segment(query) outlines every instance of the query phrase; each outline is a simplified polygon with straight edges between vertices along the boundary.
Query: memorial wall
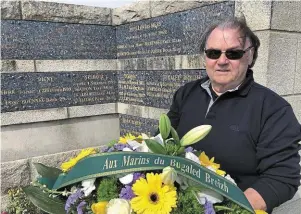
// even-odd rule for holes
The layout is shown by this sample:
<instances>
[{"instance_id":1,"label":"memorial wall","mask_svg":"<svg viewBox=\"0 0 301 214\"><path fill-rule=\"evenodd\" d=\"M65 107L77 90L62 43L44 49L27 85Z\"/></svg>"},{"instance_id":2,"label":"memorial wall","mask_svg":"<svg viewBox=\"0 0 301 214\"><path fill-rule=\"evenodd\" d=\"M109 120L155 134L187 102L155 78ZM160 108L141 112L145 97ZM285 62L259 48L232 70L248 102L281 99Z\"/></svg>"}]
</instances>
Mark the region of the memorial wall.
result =
<instances>
[{"instance_id":1,"label":"memorial wall","mask_svg":"<svg viewBox=\"0 0 301 214\"><path fill-rule=\"evenodd\" d=\"M156 131L160 114L168 111L174 93L182 84L206 76L200 48L200 37L208 25L216 20L243 14L251 27L261 39L261 46L258 59L254 69L255 80L277 92L290 102L299 121L301 121L301 13L301 4L296 2L260 1L143 1L120 8L104 8L36 1L1 1L1 8L1 142L1 176L2 180L1 195L4 207L8 188L27 185L36 174L33 168L32 162L48 163L47 165L58 166L81 148L100 146L127 133L137 135L142 132L151 135ZM301 191L291 201L300 201Z\"/></svg>"}]
</instances>

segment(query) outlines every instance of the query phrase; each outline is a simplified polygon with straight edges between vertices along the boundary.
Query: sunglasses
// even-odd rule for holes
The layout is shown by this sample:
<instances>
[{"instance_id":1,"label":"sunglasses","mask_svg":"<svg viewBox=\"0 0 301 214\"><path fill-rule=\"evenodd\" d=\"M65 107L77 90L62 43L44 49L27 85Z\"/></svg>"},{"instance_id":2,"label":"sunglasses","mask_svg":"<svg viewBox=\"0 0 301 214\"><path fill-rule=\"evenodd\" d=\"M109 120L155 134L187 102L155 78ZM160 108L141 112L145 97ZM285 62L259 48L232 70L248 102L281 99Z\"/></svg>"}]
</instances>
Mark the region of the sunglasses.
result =
<instances>
[{"instance_id":1,"label":"sunglasses","mask_svg":"<svg viewBox=\"0 0 301 214\"><path fill-rule=\"evenodd\" d=\"M226 57L231 60L237 60L242 58L244 54L245 53L252 48L254 47L252 46L251 46L244 50L229 50L223 51L216 49L209 49L205 50L206 56L210 59L217 59L222 55L220 54L225 53Z\"/></svg>"}]
</instances>

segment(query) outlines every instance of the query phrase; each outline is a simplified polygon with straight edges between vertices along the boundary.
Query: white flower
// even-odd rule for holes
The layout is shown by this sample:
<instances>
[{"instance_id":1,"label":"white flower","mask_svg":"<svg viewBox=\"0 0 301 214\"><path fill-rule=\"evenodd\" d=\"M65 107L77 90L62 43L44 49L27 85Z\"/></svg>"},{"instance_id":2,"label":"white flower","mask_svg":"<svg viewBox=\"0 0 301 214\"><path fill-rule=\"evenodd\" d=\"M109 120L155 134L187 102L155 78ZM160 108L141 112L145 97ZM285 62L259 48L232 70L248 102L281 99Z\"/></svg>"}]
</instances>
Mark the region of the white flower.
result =
<instances>
[{"instance_id":1,"label":"white flower","mask_svg":"<svg viewBox=\"0 0 301 214\"><path fill-rule=\"evenodd\" d=\"M148 152L150 151L147 146L145 142L144 141L141 143L140 143L136 141L128 141L128 144L137 152Z\"/></svg>"},{"instance_id":2,"label":"white flower","mask_svg":"<svg viewBox=\"0 0 301 214\"><path fill-rule=\"evenodd\" d=\"M223 196L218 193L215 193L217 192L210 190L212 189L203 188L201 192L197 192L196 197L199 203L203 205L205 204L207 198L207 201L211 202L212 204L219 203L223 201Z\"/></svg>"},{"instance_id":3,"label":"white flower","mask_svg":"<svg viewBox=\"0 0 301 214\"><path fill-rule=\"evenodd\" d=\"M234 179L228 174L225 176L225 178L234 184L237 185Z\"/></svg>"},{"instance_id":4,"label":"white flower","mask_svg":"<svg viewBox=\"0 0 301 214\"><path fill-rule=\"evenodd\" d=\"M161 135L162 134L159 134L154 137L149 138L152 139L156 141L162 145L163 147L164 144L163 139Z\"/></svg>"},{"instance_id":5,"label":"white flower","mask_svg":"<svg viewBox=\"0 0 301 214\"><path fill-rule=\"evenodd\" d=\"M190 152L186 152L185 154L185 158L189 159L199 164L200 164L200 160L199 159L194 153Z\"/></svg>"},{"instance_id":6,"label":"white flower","mask_svg":"<svg viewBox=\"0 0 301 214\"><path fill-rule=\"evenodd\" d=\"M95 180L95 178L91 178L93 179L90 179L82 181L82 186L83 188L81 189L84 193L86 197L91 194L92 191L96 189L94 188L96 188L94 184Z\"/></svg>"},{"instance_id":7,"label":"white flower","mask_svg":"<svg viewBox=\"0 0 301 214\"><path fill-rule=\"evenodd\" d=\"M128 174L120 178L119 179L120 182L125 185L129 184L133 181L134 175L133 173L129 174Z\"/></svg>"},{"instance_id":8,"label":"white flower","mask_svg":"<svg viewBox=\"0 0 301 214\"><path fill-rule=\"evenodd\" d=\"M131 208L130 204L127 200L123 199L111 199L107 205L107 214L131 214Z\"/></svg>"},{"instance_id":9,"label":"white flower","mask_svg":"<svg viewBox=\"0 0 301 214\"><path fill-rule=\"evenodd\" d=\"M161 176L163 183L169 185L173 185L177 177L177 173L175 169L169 166L164 168L161 174Z\"/></svg>"}]
</instances>

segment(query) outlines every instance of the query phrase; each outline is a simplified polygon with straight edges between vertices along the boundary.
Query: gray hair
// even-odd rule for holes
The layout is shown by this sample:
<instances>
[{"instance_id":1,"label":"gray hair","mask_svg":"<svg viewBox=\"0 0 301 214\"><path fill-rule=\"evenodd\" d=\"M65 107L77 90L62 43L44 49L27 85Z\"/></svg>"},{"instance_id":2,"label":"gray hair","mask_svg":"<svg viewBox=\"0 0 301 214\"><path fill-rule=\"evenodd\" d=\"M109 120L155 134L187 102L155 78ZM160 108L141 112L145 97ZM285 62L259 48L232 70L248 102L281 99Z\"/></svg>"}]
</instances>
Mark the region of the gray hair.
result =
<instances>
[{"instance_id":1,"label":"gray hair","mask_svg":"<svg viewBox=\"0 0 301 214\"><path fill-rule=\"evenodd\" d=\"M205 49L208 38L214 29L218 28L223 29L237 29L239 32L243 42L243 46L244 46L247 38L248 38L251 44L251 45L254 49L253 60L249 68L253 67L258 56L258 49L260 45L260 41L259 39L248 26L244 18L232 17L222 20L221 20L209 26L204 33L201 38L201 51L202 53Z\"/></svg>"}]
</instances>

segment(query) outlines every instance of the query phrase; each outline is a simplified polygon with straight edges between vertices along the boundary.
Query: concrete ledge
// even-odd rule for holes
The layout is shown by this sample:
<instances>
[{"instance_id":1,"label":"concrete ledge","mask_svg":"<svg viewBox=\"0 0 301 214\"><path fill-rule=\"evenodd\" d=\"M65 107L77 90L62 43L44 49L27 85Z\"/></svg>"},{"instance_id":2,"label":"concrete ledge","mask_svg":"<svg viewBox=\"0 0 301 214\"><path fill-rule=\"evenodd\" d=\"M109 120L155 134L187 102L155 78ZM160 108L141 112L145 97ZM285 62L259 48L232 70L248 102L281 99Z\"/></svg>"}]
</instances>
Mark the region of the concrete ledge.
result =
<instances>
[{"instance_id":1,"label":"concrete ledge","mask_svg":"<svg viewBox=\"0 0 301 214\"><path fill-rule=\"evenodd\" d=\"M300 1L273 1L272 6L273 9L271 23L271 28L273 29L290 31L294 31L301 32L301 5Z\"/></svg>"},{"instance_id":2,"label":"concrete ledge","mask_svg":"<svg viewBox=\"0 0 301 214\"><path fill-rule=\"evenodd\" d=\"M187 10L200 7L207 5L213 4L215 3L222 2L224 1L212 1L214 0L206 1L178 1L174 0L170 1L160 0L158 1L151 1L150 3L151 11L151 17L155 17L159 16L173 13Z\"/></svg>"},{"instance_id":3,"label":"concrete ledge","mask_svg":"<svg viewBox=\"0 0 301 214\"><path fill-rule=\"evenodd\" d=\"M124 6L118 8L112 9L112 24L114 25L118 25L127 23L141 20L146 19L151 17L150 12L150 0L145 0L147 1L142 1Z\"/></svg>"},{"instance_id":4,"label":"concrete ledge","mask_svg":"<svg viewBox=\"0 0 301 214\"><path fill-rule=\"evenodd\" d=\"M101 60L36 60L36 68L37 72L47 72L68 71L90 71L109 70L116 70L117 68L117 63L115 59L111 60L108 60L105 59Z\"/></svg>"},{"instance_id":5,"label":"concrete ledge","mask_svg":"<svg viewBox=\"0 0 301 214\"><path fill-rule=\"evenodd\" d=\"M34 72L35 70L34 60L1 60L1 72L9 73L18 72Z\"/></svg>"},{"instance_id":6,"label":"concrete ledge","mask_svg":"<svg viewBox=\"0 0 301 214\"><path fill-rule=\"evenodd\" d=\"M193 55L186 55L164 56L153 57L141 58L119 59L117 59L117 69L120 70L169 70L192 69L204 69L205 67L203 61L202 55L200 54L197 54Z\"/></svg>"},{"instance_id":7,"label":"concrete ledge","mask_svg":"<svg viewBox=\"0 0 301 214\"><path fill-rule=\"evenodd\" d=\"M5 194L7 194L7 192L11 187L24 186L28 185L31 182L30 175L29 163L27 159L23 159L25 160L20 160L8 162L1 163L1 196Z\"/></svg>"},{"instance_id":8,"label":"concrete ledge","mask_svg":"<svg viewBox=\"0 0 301 214\"><path fill-rule=\"evenodd\" d=\"M1 19L21 19L21 15L20 2L18 1L1 1Z\"/></svg>"},{"instance_id":9,"label":"concrete ledge","mask_svg":"<svg viewBox=\"0 0 301 214\"><path fill-rule=\"evenodd\" d=\"M152 119L159 119L160 115L163 113L167 113L168 111L168 109L164 109L151 107L145 106L135 105L123 103L118 103L118 113L123 114L140 117Z\"/></svg>"},{"instance_id":10,"label":"concrete ledge","mask_svg":"<svg viewBox=\"0 0 301 214\"><path fill-rule=\"evenodd\" d=\"M68 117L67 113L67 109L68 108L65 107L61 108L55 108L45 109L35 110L21 111L11 112L1 113L1 126L5 126L9 125L18 124L32 123L36 122L49 121L67 119Z\"/></svg>"},{"instance_id":11,"label":"concrete ledge","mask_svg":"<svg viewBox=\"0 0 301 214\"><path fill-rule=\"evenodd\" d=\"M105 8L79 5L58 3L51 2L35 1L21 1L22 17L25 21L26 20L49 21L75 23L92 24L111 25L111 8Z\"/></svg>"},{"instance_id":12,"label":"concrete ledge","mask_svg":"<svg viewBox=\"0 0 301 214\"><path fill-rule=\"evenodd\" d=\"M270 22L272 14L272 2L270 1L235 1L235 16L240 17L238 16L244 15L249 26L252 30L263 30L270 29Z\"/></svg>"},{"instance_id":13,"label":"concrete ledge","mask_svg":"<svg viewBox=\"0 0 301 214\"><path fill-rule=\"evenodd\" d=\"M110 115L105 115L64 120L43 122L38 123L24 124L6 126L2 127L1 134L2 147L1 149L2 161L9 161L22 159L26 159L34 157L79 149L104 145L110 141L119 137L120 130L119 125L119 119L118 114L114 114Z\"/></svg>"},{"instance_id":14,"label":"concrete ledge","mask_svg":"<svg viewBox=\"0 0 301 214\"><path fill-rule=\"evenodd\" d=\"M84 117L88 116L92 116L110 114L114 114L118 113L117 108L117 103L109 103L105 104L97 104L93 105L77 106L68 107L68 118Z\"/></svg>"}]
</instances>

